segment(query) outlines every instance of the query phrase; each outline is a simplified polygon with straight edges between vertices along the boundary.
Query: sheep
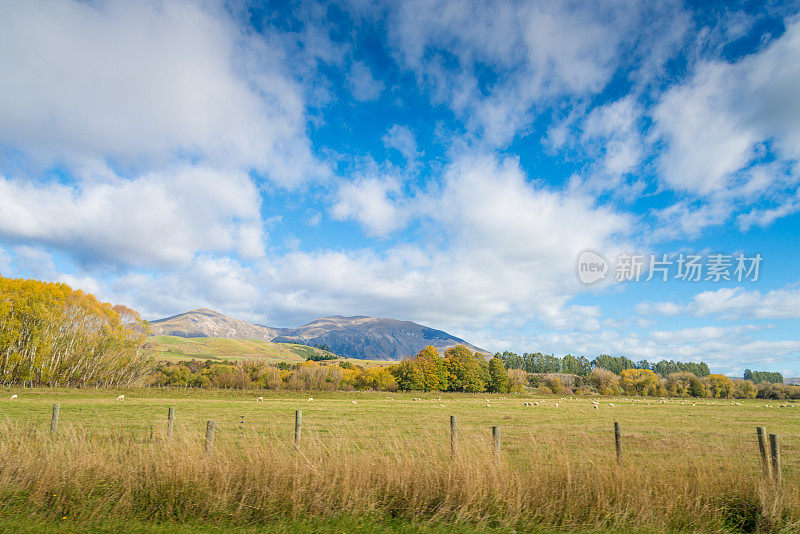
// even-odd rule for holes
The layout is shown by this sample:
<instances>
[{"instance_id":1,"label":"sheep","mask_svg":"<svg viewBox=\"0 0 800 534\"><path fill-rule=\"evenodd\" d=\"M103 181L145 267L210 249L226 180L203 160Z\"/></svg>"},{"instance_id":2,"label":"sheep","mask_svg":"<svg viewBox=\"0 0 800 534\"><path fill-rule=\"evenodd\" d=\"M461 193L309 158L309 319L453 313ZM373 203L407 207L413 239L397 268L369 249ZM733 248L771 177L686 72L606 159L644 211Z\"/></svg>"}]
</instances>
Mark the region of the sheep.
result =
<instances>
[{"instance_id":1,"label":"sheep","mask_svg":"<svg viewBox=\"0 0 800 534\"><path fill-rule=\"evenodd\" d=\"M262 397L258 397L256 400L256 402L263 402L264 400L264 398Z\"/></svg>"},{"instance_id":2,"label":"sheep","mask_svg":"<svg viewBox=\"0 0 800 534\"><path fill-rule=\"evenodd\" d=\"M421 401L421 398L414 398L411 400L416 401Z\"/></svg>"},{"instance_id":3,"label":"sheep","mask_svg":"<svg viewBox=\"0 0 800 534\"><path fill-rule=\"evenodd\" d=\"M353 400L354 401L351 401L353 405L357 404L357 401Z\"/></svg>"},{"instance_id":4,"label":"sheep","mask_svg":"<svg viewBox=\"0 0 800 534\"><path fill-rule=\"evenodd\" d=\"M119 395L116 400L119 401L124 401L125 397L124 395Z\"/></svg>"},{"instance_id":5,"label":"sheep","mask_svg":"<svg viewBox=\"0 0 800 534\"><path fill-rule=\"evenodd\" d=\"M313 398L309 398L308 397L307 402L313 402L314 399Z\"/></svg>"},{"instance_id":6,"label":"sheep","mask_svg":"<svg viewBox=\"0 0 800 534\"><path fill-rule=\"evenodd\" d=\"M609 403L610 408L611 407L614 407L614 404L613 403Z\"/></svg>"},{"instance_id":7,"label":"sheep","mask_svg":"<svg viewBox=\"0 0 800 534\"><path fill-rule=\"evenodd\" d=\"M597 410L599 410L599 408L597 404L593 404L593 408Z\"/></svg>"},{"instance_id":8,"label":"sheep","mask_svg":"<svg viewBox=\"0 0 800 534\"><path fill-rule=\"evenodd\" d=\"M440 403L440 407L445 407L445 405L441 404Z\"/></svg>"},{"instance_id":9,"label":"sheep","mask_svg":"<svg viewBox=\"0 0 800 534\"><path fill-rule=\"evenodd\" d=\"M554 406L557 407L560 405L557 403L556 402Z\"/></svg>"},{"instance_id":10,"label":"sheep","mask_svg":"<svg viewBox=\"0 0 800 534\"><path fill-rule=\"evenodd\" d=\"M491 407L491 406L488 402L486 405L486 407L492 408Z\"/></svg>"},{"instance_id":11,"label":"sheep","mask_svg":"<svg viewBox=\"0 0 800 534\"><path fill-rule=\"evenodd\" d=\"M12 400L14 400L18 398L18 395L17 394L13 394L10 398Z\"/></svg>"},{"instance_id":12,"label":"sheep","mask_svg":"<svg viewBox=\"0 0 800 534\"><path fill-rule=\"evenodd\" d=\"M537 402L532 403L536 406L537 406L540 404Z\"/></svg>"}]
</instances>

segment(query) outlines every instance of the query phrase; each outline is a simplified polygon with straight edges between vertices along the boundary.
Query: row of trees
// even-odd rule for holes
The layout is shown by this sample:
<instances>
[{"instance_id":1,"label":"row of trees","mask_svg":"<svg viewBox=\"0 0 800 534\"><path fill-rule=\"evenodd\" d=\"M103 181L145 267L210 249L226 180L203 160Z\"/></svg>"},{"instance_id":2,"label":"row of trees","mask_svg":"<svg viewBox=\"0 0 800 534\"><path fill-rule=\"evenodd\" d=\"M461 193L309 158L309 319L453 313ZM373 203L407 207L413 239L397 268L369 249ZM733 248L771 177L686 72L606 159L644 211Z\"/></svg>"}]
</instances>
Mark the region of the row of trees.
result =
<instances>
[{"instance_id":1,"label":"row of trees","mask_svg":"<svg viewBox=\"0 0 800 534\"><path fill-rule=\"evenodd\" d=\"M615 395L667 396L676 397L751 399L755 398L776 399L800 399L800 387L764 382L757 384L750 380L732 379L722 374L710 374L704 377L700 377L685 371L670 374L666 377L660 377L651 370L643 369L625 369L618 375L601 368L594 368L591 374L589 382L600 394Z\"/></svg>"},{"instance_id":2,"label":"row of trees","mask_svg":"<svg viewBox=\"0 0 800 534\"><path fill-rule=\"evenodd\" d=\"M209 387L242 389L253 388L303 390L362 390L397 391L398 383L386 367L380 367L367 369L345 362L327 365L311 360L293 366L284 364L276 366L267 364L263 360L251 359L246 361L218 363L207 361L203 362L195 360L170 364L160 363L146 382L151 386L194 387L205 388Z\"/></svg>"},{"instance_id":3,"label":"row of trees","mask_svg":"<svg viewBox=\"0 0 800 534\"><path fill-rule=\"evenodd\" d=\"M649 370L663 377L680 372L688 372L702 378L711 374L706 363L680 362L665 360L652 364L646 360L635 362L624 356L616 357L608 355L601 355L592 360L582 357L577 357L570 355L559 357L537 353L519 355L512 352L505 352L496 354L504 363L508 369L521 369L528 373L562 373L588 377L593 368L601 368L619 374L628 369Z\"/></svg>"},{"instance_id":4,"label":"row of trees","mask_svg":"<svg viewBox=\"0 0 800 534\"><path fill-rule=\"evenodd\" d=\"M92 295L72 290L69 285L0 277L0 383L7 384L66 386L106 386L135 383L145 376L152 366L151 351L146 342L145 325L136 312L124 307L101 303Z\"/></svg>"},{"instance_id":5,"label":"row of trees","mask_svg":"<svg viewBox=\"0 0 800 534\"><path fill-rule=\"evenodd\" d=\"M152 386L251 388L309 390L375 390L388 391L405 390L483 392L507 393L513 391L522 391L527 384L527 374L519 370L507 371L499 357L488 361L479 353L473 353L463 346L450 348L441 356L434 347L428 346L414 357L392 366L364 368L346 361L330 362L307 361L296 365L281 364L274 366L255 359L238 362L217 363L210 361L203 362L196 360L171 364L159 363L147 383Z\"/></svg>"},{"instance_id":6,"label":"row of trees","mask_svg":"<svg viewBox=\"0 0 800 534\"><path fill-rule=\"evenodd\" d=\"M746 380L750 380L756 383L772 383L783 384L784 379L781 373L777 372L756 371L752 371L749 369L744 370L743 378Z\"/></svg>"},{"instance_id":7,"label":"row of trees","mask_svg":"<svg viewBox=\"0 0 800 534\"><path fill-rule=\"evenodd\" d=\"M800 387L769 383L755 384L751 381L712 374L702 378L684 371L661 377L650 369L627 369L618 374L599 367L593 368L588 377L561 373L525 373L520 370L506 370L498 357L488 361L463 347L450 349L440 356L434 347L427 347L416 356L393 366L366 368L344 361L319 363L310 360L296 365L279 364L275 366L256 360L220 363L196 360L172 364L160 363L147 383L153 386L286 389L295 390L367 390L386 391L407 390L485 392L501 393L528 390L538 394L575 395L615 395L726 399L731 398L800 399Z\"/></svg>"}]
</instances>

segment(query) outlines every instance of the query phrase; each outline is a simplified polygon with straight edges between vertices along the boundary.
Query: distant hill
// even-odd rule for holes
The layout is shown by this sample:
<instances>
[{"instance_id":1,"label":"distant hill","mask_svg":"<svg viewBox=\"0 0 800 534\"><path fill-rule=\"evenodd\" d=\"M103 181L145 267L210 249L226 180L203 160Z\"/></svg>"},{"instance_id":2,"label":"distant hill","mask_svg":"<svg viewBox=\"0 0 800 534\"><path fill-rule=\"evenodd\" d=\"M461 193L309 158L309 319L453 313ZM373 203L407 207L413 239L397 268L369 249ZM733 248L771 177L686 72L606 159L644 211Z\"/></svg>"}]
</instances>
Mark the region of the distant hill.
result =
<instances>
[{"instance_id":1,"label":"distant hill","mask_svg":"<svg viewBox=\"0 0 800 534\"><path fill-rule=\"evenodd\" d=\"M800 386L800 377L795 377L797 378L785 378L784 381L786 384Z\"/></svg>"},{"instance_id":2,"label":"distant hill","mask_svg":"<svg viewBox=\"0 0 800 534\"><path fill-rule=\"evenodd\" d=\"M393 319L359 316L351 317L335 316L318 319L298 328L292 329L267 327L232 318L208 309L201 308L181 314L150 322L151 334L158 336L175 336L183 338L219 338L268 341L275 343L291 343L312 346L316 345L329 347L333 353L347 358L386 360L400 359L418 352L427 345L433 345L441 350L460 344L467 346L471 350L489 354L488 352L443 331L434 329L412 322Z\"/></svg>"},{"instance_id":3,"label":"distant hill","mask_svg":"<svg viewBox=\"0 0 800 534\"><path fill-rule=\"evenodd\" d=\"M151 333L158 336L175 336L189 338L209 337L235 339L248 339L270 341L278 335L278 331L271 328L252 324L241 320L235 319L206 308L199 308L185 313L149 322Z\"/></svg>"},{"instance_id":4,"label":"distant hill","mask_svg":"<svg viewBox=\"0 0 800 534\"><path fill-rule=\"evenodd\" d=\"M401 359L405 356L417 353L426 346L431 345L443 349L460 344L464 345L474 351L486 352L461 339L440 330L433 329L413 322L393 319L359 316L351 317L335 316L315 320L286 334L277 336L274 341L289 342L297 342L310 345L326 345L336 354L358 359Z\"/></svg>"}]
</instances>

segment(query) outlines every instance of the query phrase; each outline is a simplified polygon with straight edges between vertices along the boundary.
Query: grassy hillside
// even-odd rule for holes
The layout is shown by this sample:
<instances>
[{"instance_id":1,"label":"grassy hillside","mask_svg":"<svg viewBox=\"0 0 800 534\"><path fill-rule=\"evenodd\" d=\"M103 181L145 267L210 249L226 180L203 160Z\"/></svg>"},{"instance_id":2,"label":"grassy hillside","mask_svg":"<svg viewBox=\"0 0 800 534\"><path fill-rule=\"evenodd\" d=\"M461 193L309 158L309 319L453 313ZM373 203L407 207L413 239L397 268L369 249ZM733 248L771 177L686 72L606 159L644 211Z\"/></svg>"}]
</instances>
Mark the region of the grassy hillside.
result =
<instances>
[{"instance_id":1,"label":"grassy hillside","mask_svg":"<svg viewBox=\"0 0 800 534\"><path fill-rule=\"evenodd\" d=\"M306 360L310 355L333 355L330 352L304 345L289 343L276 343L258 340L247 340L220 338L186 338L174 336L154 336L148 339L156 345L156 356L157 360L174 361L193 359L232 360L248 358L259 358L271 363L285 362L291 364L299 363ZM376 362L369 360L349 360L365 366L391 363L393 362Z\"/></svg>"}]
</instances>

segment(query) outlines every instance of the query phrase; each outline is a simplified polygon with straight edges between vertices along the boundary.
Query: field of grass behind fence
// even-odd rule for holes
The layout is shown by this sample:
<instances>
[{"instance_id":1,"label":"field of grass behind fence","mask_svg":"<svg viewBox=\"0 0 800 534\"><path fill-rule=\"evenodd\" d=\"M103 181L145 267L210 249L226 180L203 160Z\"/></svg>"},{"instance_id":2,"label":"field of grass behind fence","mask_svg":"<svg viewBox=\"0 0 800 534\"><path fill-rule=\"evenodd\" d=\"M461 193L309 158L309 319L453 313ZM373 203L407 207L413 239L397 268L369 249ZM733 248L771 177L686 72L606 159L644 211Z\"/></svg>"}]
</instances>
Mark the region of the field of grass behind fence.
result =
<instances>
[{"instance_id":1,"label":"field of grass behind fence","mask_svg":"<svg viewBox=\"0 0 800 534\"><path fill-rule=\"evenodd\" d=\"M116 401L116 390L23 390L16 401L0 400L0 505L6 514L17 512L81 522L102 518L150 521L267 524L277 518L346 517L485 526L619 529L632 527L652 531L800 531L800 408L778 408L778 402L750 401L735 406L725 400L698 402L600 398L597 410L588 398L572 399L472 395L325 393L286 396L286 392L248 393L141 390L125 392L126 401ZM780 435L783 479L780 485L763 476L755 433L756 425ZM458 416L457 457L451 458L449 415ZM621 423L623 463L616 463L613 422ZM216 421L214 451L205 453L206 420ZM52 403L60 404L59 427L55 437L49 431ZM303 410L301 441L294 446L295 409ZM176 407L174 435L166 436L167 407ZM501 454L495 454L490 427L501 427Z\"/></svg>"}]
</instances>

